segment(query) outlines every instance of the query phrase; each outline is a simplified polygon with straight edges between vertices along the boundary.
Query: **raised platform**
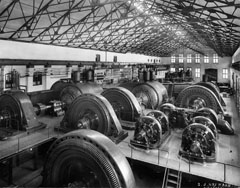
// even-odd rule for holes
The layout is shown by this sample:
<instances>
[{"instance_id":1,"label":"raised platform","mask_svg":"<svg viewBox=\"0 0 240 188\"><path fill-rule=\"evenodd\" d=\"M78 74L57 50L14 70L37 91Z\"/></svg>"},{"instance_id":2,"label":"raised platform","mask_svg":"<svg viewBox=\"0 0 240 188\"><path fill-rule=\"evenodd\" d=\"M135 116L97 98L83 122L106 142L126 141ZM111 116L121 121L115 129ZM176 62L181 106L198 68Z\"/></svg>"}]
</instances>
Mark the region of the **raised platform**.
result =
<instances>
[{"instance_id":1,"label":"raised platform","mask_svg":"<svg viewBox=\"0 0 240 188\"><path fill-rule=\"evenodd\" d=\"M119 144L119 146L123 153L129 158L140 161L160 166L182 171L183 172L219 181L236 186L240 186L240 133L239 118L236 111L235 104L233 100L229 98L225 98L228 113L233 116L232 123L235 130L235 135L231 135L233 136L219 134L219 137L217 141L218 145L217 156L216 162L212 163L206 163L202 164L198 163L191 163L187 160L179 158L178 154L181 144L181 140L182 130L173 130L170 136L162 145L159 149L151 150L142 150L129 147L130 140L133 136L133 131L129 132L129 136L124 141Z\"/></svg>"},{"instance_id":2,"label":"raised platform","mask_svg":"<svg viewBox=\"0 0 240 188\"><path fill-rule=\"evenodd\" d=\"M32 132L28 134L25 132L19 132L19 134L13 137L9 137L8 140L2 141L0 141L0 161L6 158L8 158L30 148L35 147L44 143L50 140L58 137L62 133L54 131L54 127L60 124L60 120L61 121L63 117L58 117L42 116L44 117L39 117L39 121L44 123L47 124L47 127L43 129L39 130L35 132Z\"/></svg>"},{"instance_id":3,"label":"raised platform","mask_svg":"<svg viewBox=\"0 0 240 188\"><path fill-rule=\"evenodd\" d=\"M134 131L129 131L129 136L123 141L117 145L128 158L160 166L182 171L183 172L219 181L240 187L240 135L239 118L237 114L234 101L229 98L225 98L228 110L233 117L233 126L235 130L235 135L231 136L219 134L217 157L217 161L211 164L207 163L203 164L195 163L190 163L186 160L178 157L178 154L181 143L181 136L182 130L173 130L170 136L162 145L159 149L151 150L135 149L129 146L130 140L133 136ZM51 117L46 116L42 117L39 117L39 121L47 124L46 128L30 134L22 133L5 141L0 141L0 160L4 160L23 151L42 144L63 134L54 130L54 127L60 124L60 122L63 117Z\"/></svg>"}]
</instances>

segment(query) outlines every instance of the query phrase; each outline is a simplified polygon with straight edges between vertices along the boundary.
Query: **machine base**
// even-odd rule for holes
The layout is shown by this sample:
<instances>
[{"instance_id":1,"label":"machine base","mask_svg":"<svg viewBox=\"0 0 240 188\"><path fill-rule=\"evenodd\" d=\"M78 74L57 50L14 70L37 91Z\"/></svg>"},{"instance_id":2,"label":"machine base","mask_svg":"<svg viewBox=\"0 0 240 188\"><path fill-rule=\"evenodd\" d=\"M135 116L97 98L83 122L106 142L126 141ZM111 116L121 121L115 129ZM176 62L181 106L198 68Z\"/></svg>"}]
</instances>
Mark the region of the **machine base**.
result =
<instances>
[{"instance_id":1,"label":"machine base","mask_svg":"<svg viewBox=\"0 0 240 188\"><path fill-rule=\"evenodd\" d=\"M205 163L205 162L209 163L213 163L216 162L216 154L214 153L210 156L206 156L206 155L202 157L199 156L191 152L187 152L182 150L181 148L178 154L178 156L183 158L190 162Z\"/></svg>"},{"instance_id":2,"label":"machine base","mask_svg":"<svg viewBox=\"0 0 240 188\"><path fill-rule=\"evenodd\" d=\"M137 141L138 140L131 139L130 142L130 147L135 148L140 148L145 150L152 149L157 149L169 138L171 130L170 132L170 130L166 132L161 139L160 144L156 147L151 147L145 143Z\"/></svg>"}]
</instances>

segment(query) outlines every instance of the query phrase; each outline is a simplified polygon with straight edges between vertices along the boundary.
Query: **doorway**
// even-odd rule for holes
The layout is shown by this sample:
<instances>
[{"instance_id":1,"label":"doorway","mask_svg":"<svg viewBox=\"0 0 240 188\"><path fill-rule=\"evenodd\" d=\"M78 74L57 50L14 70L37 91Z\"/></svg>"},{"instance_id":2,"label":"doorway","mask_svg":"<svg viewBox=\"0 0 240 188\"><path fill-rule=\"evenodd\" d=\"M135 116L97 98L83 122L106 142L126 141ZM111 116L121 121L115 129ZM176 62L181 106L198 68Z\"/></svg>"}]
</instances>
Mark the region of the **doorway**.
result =
<instances>
[{"instance_id":1,"label":"doorway","mask_svg":"<svg viewBox=\"0 0 240 188\"><path fill-rule=\"evenodd\" d=\"M211 82L211 81L216 82L218 81L218 69L214 69L210 68L211 69L205 69L205 71L206 81Z\"/></svg>"}]
</instances>

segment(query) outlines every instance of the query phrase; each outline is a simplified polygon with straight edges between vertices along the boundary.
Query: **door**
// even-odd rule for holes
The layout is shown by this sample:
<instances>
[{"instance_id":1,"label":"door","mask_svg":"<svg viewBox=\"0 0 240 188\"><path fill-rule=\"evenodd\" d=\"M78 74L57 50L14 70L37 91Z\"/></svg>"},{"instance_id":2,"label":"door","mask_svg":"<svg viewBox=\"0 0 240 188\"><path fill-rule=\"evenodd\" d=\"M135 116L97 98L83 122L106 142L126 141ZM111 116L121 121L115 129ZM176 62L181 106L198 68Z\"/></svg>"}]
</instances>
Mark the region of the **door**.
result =
<instances>
[{"instance_id":1,"label":"door","mask_svg":"<svg viewBox=\"0 0 240 188\"><path fill-rule=\"evenodd\" d=\"M208 82L212 81L217 82L218 78L218 69L214 69L210 68L212 69L205 69L205 72L206 78Z\"/></svg>"}]
</instances>

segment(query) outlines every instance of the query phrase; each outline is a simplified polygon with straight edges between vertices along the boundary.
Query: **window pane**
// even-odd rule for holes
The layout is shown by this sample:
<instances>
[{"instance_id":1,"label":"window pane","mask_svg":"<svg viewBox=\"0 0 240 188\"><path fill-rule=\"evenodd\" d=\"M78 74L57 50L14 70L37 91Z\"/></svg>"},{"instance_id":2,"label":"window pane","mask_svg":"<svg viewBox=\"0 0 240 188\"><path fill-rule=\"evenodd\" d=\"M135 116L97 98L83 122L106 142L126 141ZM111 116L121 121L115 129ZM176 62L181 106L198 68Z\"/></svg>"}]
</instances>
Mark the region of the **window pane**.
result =
<instances>
[{"instance_id":1,"label":"window pane","mask_svg":"<svg viewBox=\"0 0 240 188\"><path fill-rule=\"evenodd\" d=\"M187 63L191 63L192 62L192 58L191 54L187 54Z\"/></svg>"},{"instance_id":2,"label":"window pane","mask_svg":"<svg viewBox=\"0 0 240 188\"><path fill-rule=\"evenodd\" d=\"M209 63L209 59L208 55L205 55L204 58L204 63Z\"/></svg>"},{"instance_id":3,"label":"window pane","mask_svg":"<svg viewBox=\"0 0 240 188\"><path fill-rule=\"evenodd\" d=\"M176 58L174 53L171 57L171 63L175 63Z\"/></svg>"},{"instance_id":4,"label":"window pane","mask_svg":"<svg viewBox=\"0 0 240 188\"><path fill-rule=\"evenodd\" d=\"M200 63L200 54L195 54L195 61L196 63Z\"/></svg>"},{"instance_id":5,"label":"window pane","mask_svg":"<svg viewBox=\"0 0 240 188\"><path fill-rule=\"evenodd\" d=\"M179 54L179 63L183 63L183 54Z\"/></svg>"},{"instance_id":6,"label":"window pane","mask_svg":"<svg viewBox=\"0 0 240 188\"><path fill-rule=\"evenodd\" d=\"M196 68L195 71L195 76L196 78L200 78L200 68Z\"/></svg>"},{"instance_id":7,"label":"window pane","mask_svg":"<svg viewBox=\"0 0 240 188\"><path fill-rule=\"evenodd\" d=\"M228 79L228 70L229 69L225 68L223 70L223 79Z\"/></svg>"},{"instance_id":8,"label":"window pane","mask_svg":"<svg viewBox=\"0 0 240 188\"><path fill-rule=\"evenodd\" d=\"M218 54L213 54L213 63L218 63Z\"/></svg>"},{"instance_id":9,"label":"window pane","mask_svg":"<svg viewBox=\"0 0 240 188\"><path fill-rule=\"evenodd\" d=\"M180 66L179 71L183 70L182 66L181 68Z\"/></svg>"}]
</instances>

